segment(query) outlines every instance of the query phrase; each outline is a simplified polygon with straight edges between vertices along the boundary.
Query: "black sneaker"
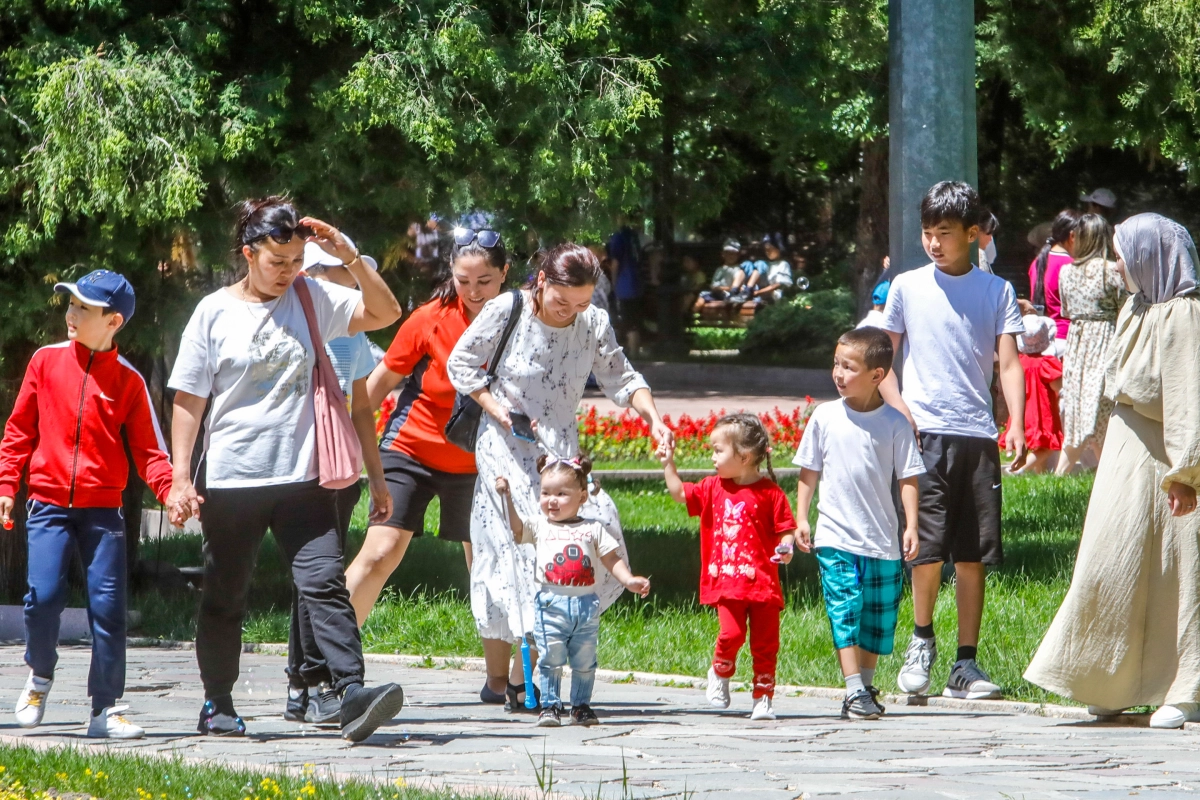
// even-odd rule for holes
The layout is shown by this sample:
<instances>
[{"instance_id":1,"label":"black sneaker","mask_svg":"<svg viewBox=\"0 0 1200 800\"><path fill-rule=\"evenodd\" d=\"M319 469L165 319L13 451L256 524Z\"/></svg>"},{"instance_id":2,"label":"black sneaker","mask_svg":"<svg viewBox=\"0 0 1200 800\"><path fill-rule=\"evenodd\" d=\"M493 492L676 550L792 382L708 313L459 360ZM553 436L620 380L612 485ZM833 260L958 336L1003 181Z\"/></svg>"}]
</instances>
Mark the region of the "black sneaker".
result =
<instances>
[{"instance_id":1,"label":"black sneaker","mask_svg":"<svg viewBox=\"0 0 1200 800\"><path fill-rule=\"evenodd\" d=\"M283 716L285 720L293 722L305 722L309 704L309 694L307 688L301 689L298 697L293 697L291 693L292 689L290 686L285 709Z\"/></svg>"},{"instance_id":2,"label":"black sneaker","mask_svg":"<svg viewBox=\"0 0 1200 800\"><path fill-rule=\"evenodd\" d=\"M557 705L542 709L537 722L538 727L561 727L562 707Z\"/></svg>"},{"instance_id":3,"label":"black sneaker","mask_svg":"<svg viewBox=\"0 0 1200 800\"><path fill-rule=\"evenodd\" d=\"M872 697L871 693L864 688L857 691L852 695L847 696L844 700L841 712L841 719L877 720L884 712L876 703Z\"/></svg>"},{"instance_id":4,"label":"black sneaker","mask_svg":"<svg viewBox=\"0 0 1200 800\"><path fill-rule=\"evenodd\" d=\"M321 684L319 691L312 696L309 701L304 721L315 725L336 724L340 721L341 701L336 691L328 684Z\"/></svg>"},{"instance_id":5,"label":"black sneaker","mask_svg":"<svg viewBox=\"0 0 1200 800\"><path fill-rule=\"evenodd\" d=\"M871 694L872 699L877 707L879 708L881 714L886 713L886 709L879 700L881 692L874 685L869 685L864 688Z\"/></svg>"},{"instance_id":6,"label":"black sneaker","mask_svg":"<svg viewBox=\"0 0 1200 800\"><path fill-rule=\"evenodd\" d=\"M368 689L359 684L348 687L341 701L340 711L342 735L346 740L357 743L367 739L378 727L394 718L403 707L404 693L399 685L390 683Z\"/></svg>"},{"instance_id":7,"label":"black sneaker","mask_svg":"<svg viewBox=\"0 0 1200 800\"><path fill-rule=\"evenodd\" d=\"M201 710L197 729L200 734L227 737L240 737L246 735L246 727L244 721L236 714L230 696L219 701L207 700Z\"/></svg>"},{"instance_id":8,"label":"black sneaker","mask_svg":"<svg viewBox=\"0 0 1200 800\"><path fill-rule=\"evenodd\" d=\"M974 700L983 699L1002 699L1002 688L991 681L990 677L980 668L975 659L965 659L957 662L952 667L943 696L953 698Z\"/></svg>"},{"instance_id":9,"label":"black sneaker","mask_svg":"<svg viewBox=\"0 0 1200 800\"><path fill-rule=\"evenodd\" d=\"M599 724L598 718L588 704L579 704L581 705L572 707L571 714L572 723L576 725L587 726L593 726Z\"/></svg>"},{"instance_id":10,"label":"black sneaker","mask_svg":"<svg viewBox=\"0 0 1200 800\"><path fill-rule=\"evenodd\" d=\"M532 709L527 709L524 701L525 687L522 685L517 685L509 683L507 687L505 697L504 710L509 713L522 713L535 711L540 705L540 690L535 684L534 689L534 698L535 702Z\"/></svg>"}]
</instances>

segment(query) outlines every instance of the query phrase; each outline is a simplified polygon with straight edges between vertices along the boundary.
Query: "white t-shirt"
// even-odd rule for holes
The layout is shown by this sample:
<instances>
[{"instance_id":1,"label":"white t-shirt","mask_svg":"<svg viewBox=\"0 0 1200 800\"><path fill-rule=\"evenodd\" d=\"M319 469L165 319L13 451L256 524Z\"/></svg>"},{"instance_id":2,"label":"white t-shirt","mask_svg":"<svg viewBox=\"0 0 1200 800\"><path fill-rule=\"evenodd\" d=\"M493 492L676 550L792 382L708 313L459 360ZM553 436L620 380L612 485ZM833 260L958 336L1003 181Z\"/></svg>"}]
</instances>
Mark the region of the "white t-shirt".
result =
<instances>
[{"instance_id":1,"label":"white t-shirt","mask_svg":"<svg viewBox=\"0 0 1200 800\"><path fill-rule=\"evenodd\" d=\"M206 482L210 488L236 488L297 483L318 478L311 380L315 359L302 304L291 286L283 296L267 303L247 303L222 288L201 300L186 327L168 387L202 397L213 396L205 434ZM326 282L307 279L322 336L326 342L347 336L349 323L361 299L361 292Z\"/></svg>"},{"instance_id":2,"label":"white t-shirt","mask_svg":"<svg viewBox=\"0 0 1200 800\"><path fill-rule=\"evenodd\" d=\"M898 522L891 491L893 474L899 480L926 472L912 428L902 413L886 404L871 412L855 412L842 400L820 404L810 417L793 463L800 467L820 472L818 511L819 517L814 537L814 547L828 547L871 558L897 560L900 556L897 534Z\"/></svg>"},{"instance_id":3,"label":"white t-shirt","mask_svg":"<svg viewBox=\"0 0 1200 800\"><path fill-rule=\"evenodd\" d=\"M869 326L884 329L885 317L883 312L871 309L862 320L858 323L857 328L867 327Z\"/></svg>"},{"instance_id":4,"label":"white t-shirt","mask_svg":"<svg viewBox=\"0 0 1200 800\"><path fill-rule=\"evenodd\" d=\"M620 545L600 521L582 520L566 524L553 522L542 516L531 520L523 520L522 544L533 543L536 547L536 577L539 587L567 595L583 595L596 593L597 570L604 570L599 558L617 550Z\"/></svg>"},{"instance_id":5,"label":"white t-shirt","mask_svg":"<svg viewBox=\"0 0 1200 800\"><path fill-rule=\"evenodd\" d=\"M896 276L891 285L882 328L903 335L902 396L921 432L996 439L998 433L993 419L990 393L997 336L1025 332L1012 286L1007 281L973 267L965 276L950 276L931 264Z\"/></svg>"}]
</instances>

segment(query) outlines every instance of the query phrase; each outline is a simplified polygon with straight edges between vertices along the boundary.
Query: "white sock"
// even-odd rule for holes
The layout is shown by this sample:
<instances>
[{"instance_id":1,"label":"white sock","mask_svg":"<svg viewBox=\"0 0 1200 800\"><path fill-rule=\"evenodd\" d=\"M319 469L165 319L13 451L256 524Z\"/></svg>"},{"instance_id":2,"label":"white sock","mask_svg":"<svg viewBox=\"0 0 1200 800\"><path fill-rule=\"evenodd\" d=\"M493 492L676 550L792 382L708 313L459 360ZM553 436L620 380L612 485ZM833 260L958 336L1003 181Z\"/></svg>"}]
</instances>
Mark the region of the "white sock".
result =
<instances>
[{"instance_id":1,"label":"white sock","mask_svg":"<svg viewBox=\"0 0 1200 800\"><path fill-rule=\"evenodd\" d=\"M289 699L295 700L300 699L305 692L305 690L292 687L289 687L288 692Z\"/></svg>"},{"instance_id":2,"label":"white sock","mask_svg":"<svg viewBox=\"0 0 1200 800\"><path fill-rule=\"evenodd\" d=\"M872 686L876 670L875 668L870 668L862 667L860 670L860 675L864 686Z\"/></svg>"},{"instance_id":3,"label":"white sock","mask_svg":"<svg viewBox=\"0 0 1200 800\"><path fill-rule=\"evenodd\" d=\"M861 674L856 674L845 677L846 689L846 696L849 697L865 688Z\"/></svg>"}]
</instances>

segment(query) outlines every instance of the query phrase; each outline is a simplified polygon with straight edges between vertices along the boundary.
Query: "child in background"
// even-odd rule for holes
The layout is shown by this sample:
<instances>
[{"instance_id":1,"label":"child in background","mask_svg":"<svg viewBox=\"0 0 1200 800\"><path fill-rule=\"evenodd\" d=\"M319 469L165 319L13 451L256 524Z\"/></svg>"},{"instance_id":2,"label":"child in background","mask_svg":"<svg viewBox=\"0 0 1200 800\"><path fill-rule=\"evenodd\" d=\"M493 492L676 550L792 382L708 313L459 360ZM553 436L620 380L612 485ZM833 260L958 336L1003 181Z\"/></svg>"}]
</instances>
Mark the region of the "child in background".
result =
<instances>
[{"instance_id":1,"label":"child in background","mask_svg":"<svg viewBox=\"0 0 1200 800\"><path fill-rule=\"evenodd\" d=\"M884 713L873 681L879 656L892 653L903 581L902 557L908 561L918 557L918 476L926 471L913 432L904 415L884 402L878 390L894 359L890 336L876 327L862 327L843 334L835 350L833 378L842 401L822 404L812 413L794 463L802 468L797 499L799 548L806 553L815 548L826 608L846 687L841 719L876 719ZM892 498L892 478L898 479L905 518L902 549L896 545L897 517ZM821 488L815 539L811 539L807 514L819 479Z\"/></svg>"},{"instance_id":2,"label":"child in background","mask_svg":"<svg viewBox=\"0 0 1200 800\"><path fill-rule=\"evenodd\" d=\"M740 267L740 272L736 274L731 290L731 299L737 302L743 302L753 297L756 290L765 286L770 267L766 260L765 249L761 242L752 242L746 249Z\"/></svg>"},{"instance_id":3,"label":"child in background","mask_svg":"<svg viewBox=\"0 0 1200 800\"><path fill-rule=\"evenodd\" d=\"M748 626L754 673L752 720L775 720L772 706L779 641L780 616L784 605L777 564L791 562L796 525L785 494L775 481L770 462L770 438L760 419L752 414L733 414L720 418L710 437L716 474L696 484L682 482L675 464L671 447L661 446L658 452L670 494L677 502L686 503L689 515L700 517L702 571L700 591L701 604L716 606L721 629L708 675L707 697L713 706L727 709L730 703L729 682L735 672L738 653L747 637ZM765 460L770 480L758 471Z\"/></svg>"},{"instance_id":4,"label":"child in background","mask_svg":"<svg viewBox=\"0 0 1200 800\"><path fill-rule=\"evenodd\" d=\"M79 550L86 576L90 628L93 640L88 692L93 704L86 736L96 738L141 739L145 730L120 714L127 707L115 705L125 689L127 602L126 528L121 499L127 480L126 442L139 474L164 504L172 485L172 470L143 378L118 352L113 339L135 313L135 292L124 276L100 269L73 283L56 283L54 291L71 294L66 320L69 341L37 350L30 362L0 445L0 519L7 529L24 472L28 469L28 593L25 598L26 662L31 671L15 708L18 725L29 729L42 723L55 672L61 615L68 598L68 571L74 552ZM184 517L172 509L172 522L181 527Z\"/></svg>"},{"instance_id":5,"label":"child in background","mask_svg":"<svg viewBox=\"0 0 1200 800\"><path fill-rule=\"evenodd\" d=\"M882 329L885 318L883 312L886 306L888 294L890 287L890 281L883 281L874 288L872 295L872 308L860 322L857 327L861 328L869 326Z\"/></svg>"},{"instance_id":6,"label":"child in background","mask_svg":"<svg viewBox=\"0 0 1200 800\"><path fill-rule=\"evenodd\" d=\"M1052 353L1057 327L1053 319L1038 315L1033 305L1027 301L1019 300L1025 332L1017 337L1020 362L1024 370L1026 396L1024 426L1028 455L1024 464L1013 464L1012 471L1040 474L1050 470L1053 454L1062 449L1063 433L1059 408L1059 394L1062 386L1063 364ZM1006 432L1000 437L1000 447L1004 449Z\"/></svg>"},{"instance_id":7,"label":"child in background","mask_svg":"<svg viewBox=\"0 0 1200 800\"><path fill-rule=\"evenodd\" d=\"M564 710L560 699L562 668L568 661L572 668L571 719L575 725L592 726L599 722L590 705L597 665L596 655L601 601L596 592L596 562L601 563L626 588L644 598L651 591L648 579L632 575L629 566L618 554L619 544L600 522L579 518L579 511L587 499L591 462L585 458L555 459L542 455L536 464L541 476L540 505L543 516L529 520L521 520L513 503L506 477L496 478L496 491L505 498L510 527L517 543L536 545L536 577L539 588L535 600L534 636L539 656L538 663L542 709L537 724L541 727L560 727Z\"/></svg>"}]
</instances>

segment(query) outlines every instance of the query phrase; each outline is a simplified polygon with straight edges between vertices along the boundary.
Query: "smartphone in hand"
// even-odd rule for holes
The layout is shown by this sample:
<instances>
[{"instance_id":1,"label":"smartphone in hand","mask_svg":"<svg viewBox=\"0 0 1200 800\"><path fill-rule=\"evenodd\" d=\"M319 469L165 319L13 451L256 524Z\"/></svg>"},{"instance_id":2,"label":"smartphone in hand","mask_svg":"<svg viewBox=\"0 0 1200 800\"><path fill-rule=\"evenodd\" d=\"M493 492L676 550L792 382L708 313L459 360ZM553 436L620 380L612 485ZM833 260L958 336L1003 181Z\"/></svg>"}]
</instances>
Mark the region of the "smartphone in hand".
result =
<instances>
[{"instance_id":1,"label":"smartphone in hand","mask_svg":"<svg viewBox=\"0 0 1200 800\"><path fill-rule=\"evenodd\" d=\"M536 435L532 427L532 421L529 416L516 412L510 412L509 416L512 424L512 435L517 438L532 443L537 441Z\"/></svg>"}]
</instances>

